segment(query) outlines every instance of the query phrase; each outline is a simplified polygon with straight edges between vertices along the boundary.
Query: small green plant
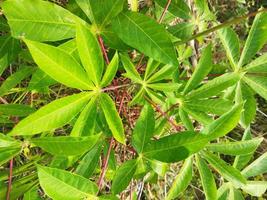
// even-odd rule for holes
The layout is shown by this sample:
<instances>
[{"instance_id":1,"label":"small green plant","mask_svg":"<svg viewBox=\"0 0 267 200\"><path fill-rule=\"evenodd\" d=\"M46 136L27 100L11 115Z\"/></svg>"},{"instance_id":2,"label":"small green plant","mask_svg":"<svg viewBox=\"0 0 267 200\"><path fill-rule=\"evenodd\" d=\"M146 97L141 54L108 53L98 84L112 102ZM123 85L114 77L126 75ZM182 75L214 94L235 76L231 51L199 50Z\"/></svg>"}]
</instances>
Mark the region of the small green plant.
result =
<instances>
[{"instance_id":1,"label":"small green plant","mask_svg":"<svg viewBox=\"0 0 267 200\"><path fill-rule=\"evenodd\" d=\"M255 95L267 99L267 54L260 51L267 41L267 10L262 8L255 12L218 24L216 17L205 0L194 0L194 8L182 0L160 0L139 2L135 0L71 0L63 6L48 1L38 0L6 0L1 3L0 28L0 74L4 77L0 89L0 122L1 126L0 141L0 199L22 199L26 200L49 199L61 200L104 199L190 199L192 194L185 192L193 183L203 194L195 195L209 200L224 199L238 200L248 196L263 197L267 188L263 174L267 172L267 153L261 152L252 157L263 140L263 136L253 137L251 124L255 118L257 107ZM231 26L249 17L255 17L244 43L238 36ZM149 187L160 187L164 184L154 198ZM216 59L214 53L224 51L225 58ZM234 135L237 130L242 137Z\"/></svg>"}]
</instances>

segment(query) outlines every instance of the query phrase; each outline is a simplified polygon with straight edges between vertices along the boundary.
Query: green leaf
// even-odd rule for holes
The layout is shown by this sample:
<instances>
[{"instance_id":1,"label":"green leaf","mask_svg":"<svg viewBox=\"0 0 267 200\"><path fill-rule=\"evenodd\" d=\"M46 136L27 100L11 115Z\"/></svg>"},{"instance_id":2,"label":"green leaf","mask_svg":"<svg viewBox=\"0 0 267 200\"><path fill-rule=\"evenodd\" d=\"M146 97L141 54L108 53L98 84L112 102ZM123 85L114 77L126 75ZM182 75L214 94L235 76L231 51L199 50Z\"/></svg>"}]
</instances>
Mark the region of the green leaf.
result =
<instances>
[{"instance_id":1,"label":"green leaf","mask_svg":"<svg viewBox=\"0 0 267 200\"><path fill-rule=\"evenodd\" d=\"M185 101L183 105L185 105L184 106L197 111L200 111L210 113L208 112L220 115L224 114L232 108L233 104L231 101L224 99L208 99L202 100L200 99L196 100L192 99L192 100Z\"/></svg>"},{"instance_id":2,"label":"green leaf","mask_svg":"<svg viewBox=\"0 0 267 200\"><path fill-rule=\"evenodd\" d=\"M119 142L123 144L125 144L125 140L124 131L123 125L120 117L116 109L116 107L112 99L107 94L103 93L102 93L100 97L100 104L103 112L105 116L106 120L113 135L115 139Z\"/></svg>"},{"instance_id":3,"label":"green leaf","mask_svg":"<svg viewBox=\"0 0 267 200\"><path fill-rule=\"evenodd\" d=\"M247 178L259 175L267 172L267 152L263 154L258 158L254 161L248 166L244 169L242 171L242 175Z\"/></svg>"},{"instance_id":4,"label":"green leaf","mask_svg":"<svg viewBox=\"0 0 267 200\"><path fill-rule=\"evenodd\" d=\"M193 23L187 22L182 22L177 24L173 26L172 26L167 29L170 33L181 40L185 40L189 38L191 36L192 36L195 26Z\"/></svg>"},{"instance_id":5,"label":"green leaf","mask_svg":"<svg viewBox=\"0 0 267 200\"><path fill-rule=\"evenodd\" d=\"M69 38L74 37L75 33L75 22L78 17L61 7L56 5L55 3L51 3L46 1L36 0L8 0L3 3L2 6L5 16L7 17L9 26L11 27L12 35L17 38L25 37L25 38L38 41L54 41L61 40Z\"/></svg>"},{"instance_id":6,"label":"green leaf","mask_svg":"<svg viewBox=\"0 0 267 200\"><path fill-rule=\"evenodd\" d=\"M0 150L0 166L1 166L7 162L18 154L20 153L21 149L22 148L6 148L2 150Z\"/></svg>"},{"instance_id":7,"label":"green leaf","mask_svg":"<svg viewBox=\"0 0 267 200\"><path fill-rule=\"evenodd\" d=\"M263 140L263 138L258 138L249 140L234 142L220 143L216 143L207 145L206 148L211 151L224 154L227 155L241 155L250 154L254 152Z\"/></svg>"},{"instance_id":8,"label":"green leaf","mask_svg":"<svg viewBox=\"0 0 267 200\"><path fill-rule=\"evenodd\" d=\"M163 176L167 173L169 165L169 164L161 162L157 160L149 160L150 166L154 172L155 172L160 176L165 177Z\"/></svg>"},{"instance_id":9,"label":"green leaf","mask_svg":"<svg viewBox=\"0 0 267 200\"><path fill-rule=\"evenodd\" d=\"M243 103L244 105L244 111L243 111L241 116L240 123L244 128L247 128L254 119L256 115L256 108L257 110L256 100L254 96L254 93L250 87L246 84L240 81L237 85L236 90L236 96L235 96L237 104L238 103Z\"/></svg>"},{"instance_id":10,"label":"green leaf","mask_svg":"<svg viewBox=\"0 0 267 200\"><path fill-rule=\"evenodd\" d=\"M82 63L87 73L88 77L92 80L95 85L99 85L102 75L104 67L104 61L100 47L96 38L91 32L88 28L81 24L78 24L77 26L76 39L78 50L81 60Z\"/></svg>"},{"instance_id":11,"label":"green leaf","mask_svg":"<svg viewBox=\"0 0 267 200\"><path fill-rule=\"evenodd\" d=\"M146 55L160 62L167 64L171 64L178 67L178 62L176 57L176 53L168 34L164 28L164 27L160 25L155 21L147 16L139 13L129 12L125 12L127 13L122 13L117 17L113 21L113 28L121 39L127 44L137 49Z\"/></svg>"},{"instance_id":12,"label":"green leaf","mask_svg":"<svg viewBox=\"0 0 267 200\"><path fill-rule=\"evenodd\" d=\"M0 134L0 166L8 161L12 158L16 156L16 155L20 153L21 149L21 144L17 141L12 138L5 135L1 133Z\"/></svg>"},{"instance_id":13,"label":"green leaf","mask_svg":"<svg viewBox=\"0 0 267 200\"><path fill-rule=\"evenodd\" d=\"M144 80L147 80L156 70L160 65L160 63L156 61L151 58L149 58L147 62L146 70L145 71Z\"/></svg>"},{"instance_id":14,"label":"green leaf","mask_svg":"<svg viewBox=\"0 0 267 200\"><path fill-rule=\"evenodd\" d=\"M134 65L128 56L121 54L120 55L120 56L123 66L126 71L126 75L125 73L124 76L130 79L135 82L140 83L142 82L142 79L139 74Z\"/></svg>"},{"instance_id":15,"label":"green leaf","mask_svg":"<svg viewBox=\"0 0 267 200\"><path fill-rule=\"evenodd\" d=\"M98 135L89 136L85 137L76 137L66 136L50 137L46 137L36 138L30 139L30 143L31 142L45 151L50 153L54 155L67 156L81 155L88 151L89 150L96 144L99 139L101 135L102 134L98 134Z\"/></svg>"},{"instance_id":16,"label":"green leaf","mask_svg":"<svg viewBox=\"0 0 267 200\"><path fill-rule=\"evenodd\" d=\"M130 182L133 177L137 167L137 160L133 159L135 160L131 160L127 161L124 163L117 169L113 179L111 190L113 194L117 194L121 192L128 186Z\"/></svg>"},{"instance_id":17,"label":"green leaf","mask_svg":"<svg viewBox=\"0 0 267 200\"><path fill-rule=\"evenodd\" d=\"M226 50L226 54L229 60L231 65L234 70L237 68L237 64L239 59L240 51L239 44L239 40L237 34L230 28L223 28L218 31L220 39L222 43L225 50Z\"/></svg>"},{"instance_id":18,"label":"green leaf","mask_svg":"<svg viewBox=\"0 0 267 200\"><path fill-rule=\"evenodd\" d=\"M109 83L110 85L115 76L118 69L119 63L119 57L117 52L116 52L113 57L106 70L101 81L101 87L105 87L109 85Z\"/></svg>"},{"instance_id":19,"label":"green leaf","mask_svg":"<svg viewBox=\"0 0 267 200\"><path fill-rule=\"evenodd\" d=\"M253 155L254 151L253 153L245 155L236 156L234 162L233 166L238 169L240 170L244 168L251 159ZM250 129L250 127L247 127L242 137L242 141L252 140L250 139L252 139L252 135Z\"/></svg>"},{"instance_id":20,"label":"green leaf","mask_svg":"<svg viewBox=\"0 0 267 200\"><path fill-rule=\"evenodd\" d=\"M47 89L48 91L48 87L52 85L57 83L56 81L49 76L39 68L37 68L35 72L33 74L30 83L29 81L28 89L33 91L36 92L36 91L41 93L46 91Z\"/></svg>"},{"instance_id":21,"label":"green leaf","mask_svg":"<svg viewBox=\"0 0 267 200\"><path fill-rule=\"evenodd\" d=\"M267 81L266 77L262 76L257 76L247 75L243 77L243 80L256 92L265 99L267 100Z\"/></svg>"},{"instance_id":22,"label":"green leaf","mask_svg":"<svg viewBox=\"0 0 267 200\"><path fill-rule=\"evenodd\" d=\"M164 66L159 70L148 78L147 82L150 83L152 83L166 79L171 79L172 77L172 75L175 69L172 65L166 65Z\"/></svg>"},{"instance_id":23,"label":"green leaf","mask_svg":"<svg viewBox=\"0 0 267 200\"><path fill-rule=\"evenodd\" d=\"M177 91L181 86L182 85L178 83L174 83L168 82L170 83L157 83L147 84L147 88L148 87L154 90L158 90L166 92L170 92Z\"/></svg>"},{"instance_id":24,"label":"green leaf","mask_svg":"<svg viewBox=\"0 0 267 200\"><path fill-rule=\"evenodd\" d=\"M235 128L239 121L243 106L242 104L238 104L240 105L236 105L229 111L216 120L214 121L209 125L202 131L202 134L206 135L211 139L209 140L213 140L219 137L221 137L225 135Z\"/></svg>"},{"instance_id":25,"label":"green leaf","mask_svg":"<svg viewBox=\"0 0 267 200\"><path fill-rule=\"evenodd\" d=\"M213 79L205 84L199 88L190 92L187 96L188 99L195 98L204 98L216 95L224 90L229 87L237 83L238 80L240 80L240 78L239 74L235 73L227 73L223 75Z\"/></svg>"},{"instance_id":26,"label":"green leaf","mask_svg":"<svg viewBox=\"0 0 267 200\"><path fill-rule=\"evenodd\" d=\"M230 182L236 186L234 187L240 187L245 185L246 184L246 180L242 175L240 172L240 171L229 165L223 160L212 154L207 152L202 152L202 154L206 160L210 163L213 168L221 174L224 178Z\"/></svg>"},{"instance_id":27,"label":"green leaf","mask_svg":"<svg viewBox=\"0 0 267 200\"><path fill-rule=\"evenodd\" d=\"M249 73L253 73L251 74L256 73L267 73L267 53L264 54L258 57L254 60L244 67L244 69Z\"/></svg>"},{"instance_id":28,"label":"green leaf","mask_svg":"<svg viewBox=\"0 0 267 200\"><path fill-rule=\"evenodd\" d=\"M171 200L169 199L173 199L177 197L187 188L191 181L193 172L192 168L193 160L192 158L187 158L189 159L186 159L183 165L175 179L169 191L166 199Z\"/></svg>"},{"instance_id":29,"label":"green leaf","mask_svg":"<svg viewBox=\"0 0 267 200\"><path fill-rule=\"evenodd\" d=\"M184 105L183 108L188 114L201 123L205 126L207 126L213 122L213 119L207 114L203 112L197 111L195 109L191 109L191 108Z\"/></svg>"},{"instance_id":30,"label":"green leaf","mask_svg":"<svg viewBox=\"0 0 267 200\"><path fill-rule=\"evenodd\" d=\"M207 200L212 200L217 199L217 190L215 181L212 173L207 164L200 156L196 155L196 165L198 169L201 178L201 182L204 190L205 196Z\"/></svg>"},{"instance_id":31,"label":"green leaf","mask_svg":"<svg viewBox=\"0 0 267 200\"><path fill-rule=\"evenodd\" d=\"M238 190L232 186L230 186L230 191L229 192L228 199L235 200L244 200L244 198L240 190Z\"/></svg>"},{"instance_id":32,"label":"green leaf","mask_svg":"<svg viewBox=\"0 0 267 200\"><path fill-rule=\"evenodd\" d=\"M0 104L0 114L11 116L18 116L22 117L27 116L32 113L35 112L35 109L27 105L19 104Z\"/></svg>"},{"instance_id":33,"label":"green leaf","mask_svg":"<svg viewBox=\"0 0 267 200\"><path fill-rule=\"evenodd\" d=\"M169 5L168 9L168 13L169 12L173 15L177 17L185 19L189 19L190 17L190 9L186 3L185 4L184 0L175 0ZM165 8L166 4L167 4L168 0L155 0L158 5L163 8Z\"/></svg>"},{"instance_id":34,"label":"green leaf","mask_svg":"<svg viewBox=\"0 0 267 200\"><path fill-rule=\"evenodd\" d=\"M247 184L242 187L242 190L249 194L253 196L260 197L265 194L267 193L265 193L267 189L267 181L248 181Z\"/></svg>"},{"instance_id":35,"label":"green leaf","mask_svg":"<svg viewBox=\"0 0 267 200\"><path fill-rule=\"evenodd\" d=\"M75 123L70 135L73 136L89 136L94 134L95 128L96 119L97 111L97 99L96 97L92 97L89 103L85 106Z\"/></svg>"},{"instance_id":36,"label":"green leaf","mask_svg":"<svg viewBox=\"0 0 267 200\"><path fill-rule=\"evenodd\" d=\"M80 89L89 90L93 88L92 84L89 81L89 79L85 72L78 62L70 55L64 51L60 49L53 46L37 42L30 41L28 40L24 40L28 47L34 60L41 69L50 76L54 79L66 85L67 86Z\"/></svg>"},{"instance_id":37,"label":"green leaf","mask_svg":"<svg viewBox=\"0 0 267 200\"><path fill-rule=\"evenodd\" d=\"M267 14L266 12L262 12L255 17L254 21L248 36L244 47L238 64L239 68L248 63L248 62L257 52L257 51L261 49L266 42L267 40Z\"/></svg>"},{"instance_id":38,"label":"green leaf","mask_svg":"<svg viewBox=\"0 0 267 200\"><path fill-rule=\"evenodd\" d=\"M184 94L186 94L190 92L192 90L197 87L200 82L206 77L212 68L212 54L211 45L209 44L203 51L201 57L195 70L191 77L187 83L183 91Z\"/></svg>"},{"instance_id":39,"label":"green leaf","mask_svg":"<svg viewBox=\"0 0 267 200\"><path fill-rule=\"evenodd\" d=\"M146 103L142 110L140 115L136 123L135 127L133 131L132 139L132 143L133 147L137 150L138 153L142 153L145 146L150 140L150 139L153 135L155 126L155 114L153 109L150 105Z\"/></svg>"},{"instance_id":40,"label":"green leaf","mask_svg":"<svg viewBox=\"0 0 267 200\"><path fill-rule=\"evenodd\" d=\"M83 11L88 17L92 23L97 24L97 25L101 31L104 26L105 26L110 23L112 19L116 16L122 11L125 0L101 0L97 1L93 0L85 0L87 1L81 0L76 0L77 3Z\"/></svg>"},{"instance_id":41,"label":"green leaf","mask_svg":"<svg viewBox=\"0 0 267 200\"><path fill-rule=\"evenodd\" d=\"M62 126L66 124L71 120L78 114L88 101L91 97L91 93L79 93L81 94L76 94L59 99L52 102L39 109L39 110L19 122L9 134L12 135L32 135L46 131L50 131L51 130Z\"/></svg>"},{"instance_id":42,"label":"green leaf","mask_svg":"<svg viewBox=\"0 0 267 200\"><path fill-rule=\"evenodd\" d=\"M21 50L19 41L15 39L9 35L4 35L6 36L0 36L0 76L8 66L8 65L12 63L17 56L20 50Z\"/></svg>"},{"instance_id":43,"label":"green leaf","mask_svg":"<svg viewBox=\"0 0 267 200\"><path fill-rule=\"evenodd\" d=\"M99 163L99 158L101 154L102 148L102 142L99 142L101 143L97 143L89 152L88 151L79 163L75 171L75 173L82 176L87 178L91 177L95 170L95 169Z\"/></svg>"},{"instance_id":44,"label":"green leaf","mask_svg":"<svg viewBox=\"0 0 267 200\"><path fill-rule=\"evenodd\" d=\"M69 200L86 199L86 197L91 197L91 198L95 197L98 190L97 186L94 183L87 179L81 176L73 174L69 172L63 170L41 166L38 165L38 175L40 184L45 193L51 198L57 200L63 199L65 200Z\"/></svg>"},{"instance_id":45,"label":"green leaf","mask_svg":"<svg viewBox=\"0 0 267 200\"><path fill-rule=\"evenodd\" d=\"M34 68L28 67L22 67L16 72L7 78L2 84L0 88L0 96L1 96L5 95L8 91L14 87L24 79L31 75L34 70Z\"/></svg>"},{"instance_id":46,"label":"green leaf","mask_svg":"<svg viewBox=\"0 0 267 200\"><path fill-rule=\"evenodd\" d=\"M197 134L193 132L182 132L180 133L179 133L163 137L157 140L153 141L152 141L145 146L144 151L144 156L158 160L162 162L170 163L173 162L177 162L186 158L202 149L207 144L208 140L208 139L205 135L201 134Z\"/></svg>"},{"instance_id":47,"label":"green leaf","mask_svg":"<svg viewBox=\"0 0 267 200\"><path fill-rule=\"evenodd\" d=\"M183 107L182 105L179 109L179 115L182 122L188 131L194 131L194 127L191 120L186 112L183 108Z\"/></svg>"}]
</instances>

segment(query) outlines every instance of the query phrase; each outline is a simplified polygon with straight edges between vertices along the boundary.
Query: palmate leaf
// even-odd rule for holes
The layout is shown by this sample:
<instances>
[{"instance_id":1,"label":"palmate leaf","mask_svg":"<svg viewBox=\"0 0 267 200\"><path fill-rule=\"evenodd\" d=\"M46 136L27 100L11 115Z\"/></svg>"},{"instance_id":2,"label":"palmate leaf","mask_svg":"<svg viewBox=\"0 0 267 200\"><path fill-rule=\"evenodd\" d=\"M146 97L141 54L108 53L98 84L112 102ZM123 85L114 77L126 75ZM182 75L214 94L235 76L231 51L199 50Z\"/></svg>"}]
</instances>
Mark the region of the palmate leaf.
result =
<instances>
[{"instance_id":1,"label":"palmate leaf","mask_svg":"<svg viewBox=\"0 0 267 200\"><path fill-rule=\"evenodd\" d=\"M93 89L92 83L90 83L89 79L84 70L76 60L70 55L64 51L56 47L42 43L26 40L25 41L34 60L41 69L50 76L54 79L70 87L76 88L78 89L89 90Z\"/></svg>"},{"instance_id":2,"label":"palmate leaf","mask_svg":"<svg viewBox=\"0 0 267 200\"><path fill-rule=\"evenodd\" d=\"M128 56L121 54L120 55L121 61L126 72L126 74L124 74L124 76L130 79L135 82L140 83L142 83L142 79L139 74L134 65Z\"/></svg>"},{"instance_id":3,"label":"palmate leaf","mask_svg":"<svg viewBox=\"0 0 267 200\"><path fill-rule=\"evenodd\" d=\"M245 75L243 79L252 89L265 99L267 100L267 80L264 74L261 76L260 74L259 76L255 75L256 76L250 75Z\"/></svg>"},{"instance_id":4,"label":"palmate leaf","mask_svg":"<svg viewBox=\"0 0 267 200\"><path fill-rule=\"evenodd\" d=\"M223 160L216 156L208 152L202 152L201 155L210 163L213 168L221 174L224 178L230 182L236 186L234 187L240 187L245 185L246 184L246 180L244 176L242 176L241 172L233 167L229 165Z\"/></svg>"},{"instance_id":5,"label":"palmate leaf","mask_svg":"<svg viewBox=\"0 0 267 200\"><path fill-rule=\"evenodd\" d=\"M245 70L249 73L262 73L266 74L267 72L267 53L266 53L261 56L260 56L254 60L244 67Z\"/></svg>"},{"instance_id":6,"label":"palmate leaf","mask_svg":"<svg viewBox=\"0 0 267 200\"><path fill-rule=\"evenodd\" d=\"M205 194L206 199L208 200L212 200L217 198L217 190L215 180L212 173L207 164L200 156L196 155L196 165L198 169L201 179L201 181Z\"/></svg>"},{"instance_id":7,"label":"palmate leaf","mask_svg":"<svg viewBox=\"0 0 267 200\"><path fill-rule=\"evenodd\" d=\"M20 143L12 138L5 135L1 133L0 134L0 166L5 163L9 160L15 156L20 153L21 149L21 143Z\"/></svg>"},{"instance_id":8,"label":"palmate leaf","mask_svg":"<svg viewBox=\"0 0 267 200\"><path fill-rule=\"evenodd\" d=\"M81 60L82 63L87 73L88 77L92 80L95 85L99 85L100 84L100 80L102 77L102 75L104 67L104 62L102 54L100 47L96 38L87 27L83 26L85 25L78 24L77 27L76 39L78 50Z\"/></svg>"},{"instance_id":9,"label":"palmate leaf","mask_svg":"<svg viewBox=\"0 0 267 200\"><path fill-rule=\"evenodd\" d=\"M75 173L84 177L89 178L94 173L95 169L99 163L99 158L101 154L102 148L102 141L100 141L88 152L87 152L79 163L75 171Z\"/></svg>"},{"instance_id":10,"label":"palmate leaf","mask_svg":"<svg viewBox=\"0 0 267 200\"><path fill-rule=\"evenodd\" d=\"M238 169L240 170L244 168L249 161L250 161L252 157L254 152L246 155L244 155L236 156L234 162L233 166ZM251 135L250 127L247 127L244 132L243 136L242 137L242 141L248 141L252 139L252 133Z\"/></svg>"},{"instance_id":11,"label":"palmate leaf","mask_svg":"<svg viewBox=\"0 0 267 200\"><path fill-rule=\"evenodd\" d=\"M74 15L68 11L61 7L49 2L40 0L8 0L3 3L2 6L5 16L7 17L9 26L11 27L12 35L17 38L24 37L31 40L42 41L55 41L70 38L75 36L75 21L79 19Z\"/></svg>"},{"instance_id":12,"label":"palmate leaf","mask_svg":"<svg viewBox=\"0 0 267 200\"><path fill-rule=\"evenodd\" d=\"M247 184L246 185L242 187L242 190L249 194L253 196L260 197L264 194L265 194L265 193L267 189L267 181L247 181Z\"/></svg>"},{"instance_id":13,"label":"palmate leaf","mask_svg":"<svg viewBox=\"0 0 267 200\"><path fill-rule=\"evenodd\" d=\"M70 135L73 136L89 136L94 134L95 129L96 117L95 117L97 113L97 97L92 97L89 103L86 105L76 121Z\"/></svg>"},{"instance_id":14,"label":"palmate leaf","mask_svg":"<svg viewBox=\"0 0 267 200\"><path fill-rule=\"evenodd\" d=\"M30 114L31 114L36 111L35 109L27 105L19 104L0 104L0 114L11 116L21 116L19 117L28 116Z\"/></svg>"},{"instance_id":15,"label":"palmate leaf","mask_svg":"<svg viewBox=\"0 0 267 200\"><path fill-rule=\"evenodd\" d=\"M0 96L1 96L5 95L8 91L14 87L24 79L31 75L34 71L36 69L29 67L22 67L17 71L6 79L2 84L0 88Z\"/></svg>"},{"instance_id":16,"label":"palmate leaf","mask_svg":"<svg viewBox=\"0 0 267 200\"><path fill-rule=\"evenodd\" d=\"M113 57L106 70L101 81L101 86L102 88L107 86L111 83L115 76L119 65L119 57L117 52L116 52Z\"/></svg>"},{"instance_id":17,"label":"palmate leaf","mask_svg":"<svg viewBox=\"0 0 267 200\"><path fill-rule=\"evenodd\" d=\"M117 111L114 103L108 94L102 93L100 97L100 105L110 129L115 139L119 142L123 144L125 144L125 138L123 125L120 117Z\"/></svg>"},{"instance_id":18,"label":"palmate leaf","mask_svg":"<svg viewBox=\"0 0 267 200\"><path fill-rule=\"evenodd\" d=\"M173 0L168 9L168 12L177 17L179 17L185 19L189 19L190 17L190 9L187 4L186 4L184 0ZM166 6L167 2L167 0L156 0L156 2L160 7L164 8Z\"/></svg>"},{"instance_id":19,"label":"palmate leaf","mask_svg":"<svg viewBox=\"0 0 267 200\"><path fill-rule=\"evenodd\" d=\"M183 91L184 94L188 93L192 90L197 87L200 82L206 77L212 68L212 56L211 45L208 45L203 51L203 52L196 68L194 72L189 80L186 85Z\"/></svg>"},{"instance_id":20,"label":"palmate leaf","mask_svg":"<svg viewBox=\"0 0 267 200\"><path fill-rule=\"evenodd\" d=\"M186 158L202 149L209 142L208 137L202 134L197 134L194 132L183 132L175 134L174 134L160 138L160 139L153 141L152 141L146 145L144 149L144 153L143 153L145 157L151 158L164 162L168 163L177 162Z\"/></svg>"},{"instance_id":21,"label":"palmate leaf","mask_svg":"<svg viewBox=\"0 0 267 200\"><path fill-rule=\"evenodd\" d=\"M45 193L51 198L57 200L63 199L67 200L71 200L84 199L91 197L92 199L95 197L98 190L97 186L94 183L87 179L81 176L62 170L54 168L46 167L38 165L38 176L40 184Z\"/></svg>"},{"instance_id":22,"label":"palmate leaf","mask_svg":"<svg viewBox=\"0 0 267 200\"><path fill-rule=\"evenodd\" d=\"M240 81L237 85L235 93L235 99L237 103L243 103L244 105L244 110L241 115L240 124L245 128L247 128L254 119L256 114L257 105L256 104L256 100L254 96L254 93L250 87L242 81Z\"/></svg>"},{"instance_id":23,"label":"palmate leaf","mask_svg":"<svg viewBox=\"0 0 267 200\"><path fill-rule=\"evenodd\" d=\"M202 134L207 135L211 141L219 137L221 137L225 135L235 128L239 121L241 113L243 106L242 104L238 104L240 105L236 105L229 111L213 122L202 130Z\"/></svg>"},{"instance_id":24,"label":"palmate leaf","mask_svg":"<svg viewBox=\"0 0 267 200\"><path fill-rule=\"evenodd\" d=\"M70 96L64 97L60 99L54 101L39 109L39 110L25 118L17 124L9 134L12 135L32 135L40 133L44 131L49 131L56 128L60 127L66 124L77 115L86 104L93 94L84 92L84 93L75 94Z\"/></svg>"},{"instance_id":25,"label":"palmate leaf","mask_svg":"<svg viewBox=\"0 0 267 200\"><path fill-rule=\"evenodd\" d=\"M238 37L234 31L230 28L224 28L218 31L220 39L226 51L226 54L229 60L231 65L234 70L237 68L237 64L239 59L240 52L239 45L239 41Z\"/></svg>"},{"instance_id":26,"label":"palmate leaf","mask_svg":"<svg viewBox=\"0 0 267 200\"><path fill-rule=\"evenodd\" d=\"M193 99L191 100L185 101L183 104L185 107L198 111L209 113L209 112L212 113L216 114L221 115L227 112L232 108L233 104L231 101L224 99L196 99L198 100Z\"/></svg>"},{"instance_id":27,"label":"palmate leaf","mask_svg":"<svg viewBox=\"0 0 267 200\"><path fill-rule=\"evenodd\" d=\"M0 76L12 61L15 59L19 52L21 48L20 49L20 44L18 40L15 39L9 35L3 35L5 36L0 36Z\"/></svg>"},{"instance_id":28,"label":"palmate leaf","mask_svg":"<svg viewBox=\"0 0 267 200\"><path fill-rule=\"evenodd\" d=\"M100 30L102 30L104 26L105 26L110 23L112 19L122 11L125 1L126 0L97 0L99 1L91 0L75 0L80 7L90 20L93 23L97 25Z\"/></svg>"},{"instance_id":29,"label":"palmate leaf","mask_svg":"<svg viewBox=\"0 0 267 200\"><path fill-rule=\"evenodd\" d=\"M166 199L169 200L173 199L179 196L188 186L192 178L193 171L192 166L193 162L193 158L192 157L186 159L181 169L175 179L169 191Z\"/></svg>"},{"instance_id":30,"label":"palmate leaf","mask_svg":"<svg viewBox=\"0 0 267 200\"><path fill-rule=\"evenodd\" d=\"M138 153L141 153L147 143L153 135L154 131L155 123L154 114L155 116L153 108L148 104L145 104L139 117L136 123L135 127L133 131L132 139L132 143L133 147L137 150Z\"/></svg>"},{"instance_id":31,"label":"palmate leaf","mask_svg":"<svg viewBox=\"0 0 267 200\"><path fill-rule=\"evenodd\" d=\"M247 178L254 176L256 176L267 172L267 152L266 152L263 154L258 158L254 161L248 166L242 170L242 175Z\"/></svg>"},{"instance_id":32,"label":"palmate leaf","mask_svg":"<svg viewBox=\"0 0 267 200\"><path fill-rule=\"evenodd\" d=\"M128 185L133 177L137 167L137 160L133 159L135 160L131 160L127 161L120 166L116 171L115 175L114 176L111 190L113 194L117 194L123 191Z\"/></svg>"},{"instance_id":33,"label":"palmate leaf","mask_svg":"<svg viewBox=\"0 0 267 200\"><path fill-rule=\"evenodd\" d=\"M239 74L235 73L227 73L223 75L213 79L197 89L192 91L186 96L188 98L186 99L197 98L204 98L216 95L224 90L229 87L237 83L240 79L241 78Z\"/></svg>"},{"instance_id":34,"label":"palmate leaf","mask_svg":"<svg viewBox=\"0 0 267 200\"><path fill-rule=\"evenodd\" d=\"M211 151L220 153L228 155L241 155L250 154L254 152L263 140L263 138L258 138L249 140L234 142L220 143L216 143L207 145L206 148Z\"/></svg>"},{"instance_id":35,"label":"palmate leaf","mask_svg":"<svg viewBox=\"0 0 267 200\"><path fill-rule=\"evenodd\" d=\"M166 79L171 79L172 77L173 72L174 74L175 67L172 67L174 66L167 64L169 65L166 65L161 68L156 72L150 76L147 80L148 83L153 83Z\"/></svg>"},{"instance_id":36,"label":"palmate leaf","mask_svg":"<svg viewBox=\"0 0 267 200\"><path fill-rule=\"evenodd\" d=\"M83 137L76 137L66 136L50 137L46 137L36 138L30 139L30 143L31 142L37 146L50 153L54 155L64 156L68 156L81 155L92 148L97 142L100 138L101 134L91 136Z\"/></svg>"},{"instance_id":37,"label":"palmate leaf","mask_svg":"<svg viewBox=\"0 0 267 200\"><path fill-rule=\"evenodd\" d=\"M166 64L171 64L177 67L178 63L175 51L168 34L164 28L155 21L147 16L138 13L130 12L126 12L120 14L114 19L112 24L113 28L121 39L127 44L137 49L146 55L156 60Z\"/></svg>"},{"instance_id":38,"label":"palmate leaf","mask_svg":"<svg viewBox=\"0 0 267 200\"><path fill-rule=\"evenodd\" d=\"M248 62L257 52L257 51L261 49L266 42L267 40L267 13L265 12L261 12L263 13L258 14L255 18L252 26L247 39L241 55L238 65L239 68L248 63Z\"/></svg>"}]
</instances>

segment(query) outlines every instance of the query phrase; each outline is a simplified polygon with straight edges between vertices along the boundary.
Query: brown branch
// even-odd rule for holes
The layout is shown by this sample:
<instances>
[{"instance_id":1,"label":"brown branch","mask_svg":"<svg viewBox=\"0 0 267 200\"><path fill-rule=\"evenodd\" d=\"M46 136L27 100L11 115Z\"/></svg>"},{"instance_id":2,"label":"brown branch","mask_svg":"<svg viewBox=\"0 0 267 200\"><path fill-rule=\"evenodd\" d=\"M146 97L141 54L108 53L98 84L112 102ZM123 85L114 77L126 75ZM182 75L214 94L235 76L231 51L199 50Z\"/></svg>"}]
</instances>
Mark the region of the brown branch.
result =
<instances>
[{"instance_id":1,"label":"brown branch","mask_svg":"<svg viewBox=\"0 0 267 200\"><path fill-rule=\"evenodd\" d=\"M98 41L100 45L102 53L107 64L111 63L110 62L107 54L106 48L105 48L103 40L101 36L99 34L98 37Z\"/></svg>"},{"instance_id":2,"label":"brown branch","mask_svg":"<svg viewBox=\"0 0 267 200\"><path fill-rule=\"evenodd\" d=\"M150 99L148 97L144 96L144 97L156 110L158 112L167 119L167 120L172 126L176 131L180 131L181 129L181 127L176 124L166 113L167 112L162 111L159 106Z\"/></svg>"},{"instance_id":3,"label":"brown branch","mask_svg":"<svg viewBox=\"0 0 267 200\"><path fill-rule=\"evenodd\" d=\"M165 6L163 11L158 21L160 23L162 23L163 20L169 7L171 3L171 0L168 0L168 1Z\"/></svg>"},{"instance_id":4,"label":"brown branch","mask_svg":"<svg viewBox=\"0 0 267 200\"><path fill-rule=\"evenodd\" d=\"M13 166L13 158L10 160L9 169L8 183L8 187L6 196L6 200L10 200L10 197L12 185L12 180Z\"/></svg>"}]
</instances>

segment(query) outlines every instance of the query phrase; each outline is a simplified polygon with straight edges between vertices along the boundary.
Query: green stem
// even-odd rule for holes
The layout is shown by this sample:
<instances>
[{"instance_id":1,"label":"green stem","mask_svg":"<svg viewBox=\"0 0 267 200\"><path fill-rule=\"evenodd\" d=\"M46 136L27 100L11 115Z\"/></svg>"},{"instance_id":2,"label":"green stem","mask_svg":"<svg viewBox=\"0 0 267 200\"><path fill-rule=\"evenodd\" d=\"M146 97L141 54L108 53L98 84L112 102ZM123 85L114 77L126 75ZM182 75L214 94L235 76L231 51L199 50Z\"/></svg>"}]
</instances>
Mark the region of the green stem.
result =
<instances>
[{"instance_id":1,"label":"green stem","mask_svg":"<svg viewBox=\"0 0 267 200\"><path fill-rule=\"evenodd\" d=\"M246 19L247 18L257 15L258 13L267 12L267 8L265 8L260 10L259 10L248 14L243 16L237 17L231 20L229 20L223 23L213 27L209 29L202 32L198 33L187 39L183 41L179 41L175 42L175 45L180 45L188 42L192 40L196 39L200 37L216 31L223 28L230 26L234 24L236 24Z\"/></svg>"}]
</instances>

